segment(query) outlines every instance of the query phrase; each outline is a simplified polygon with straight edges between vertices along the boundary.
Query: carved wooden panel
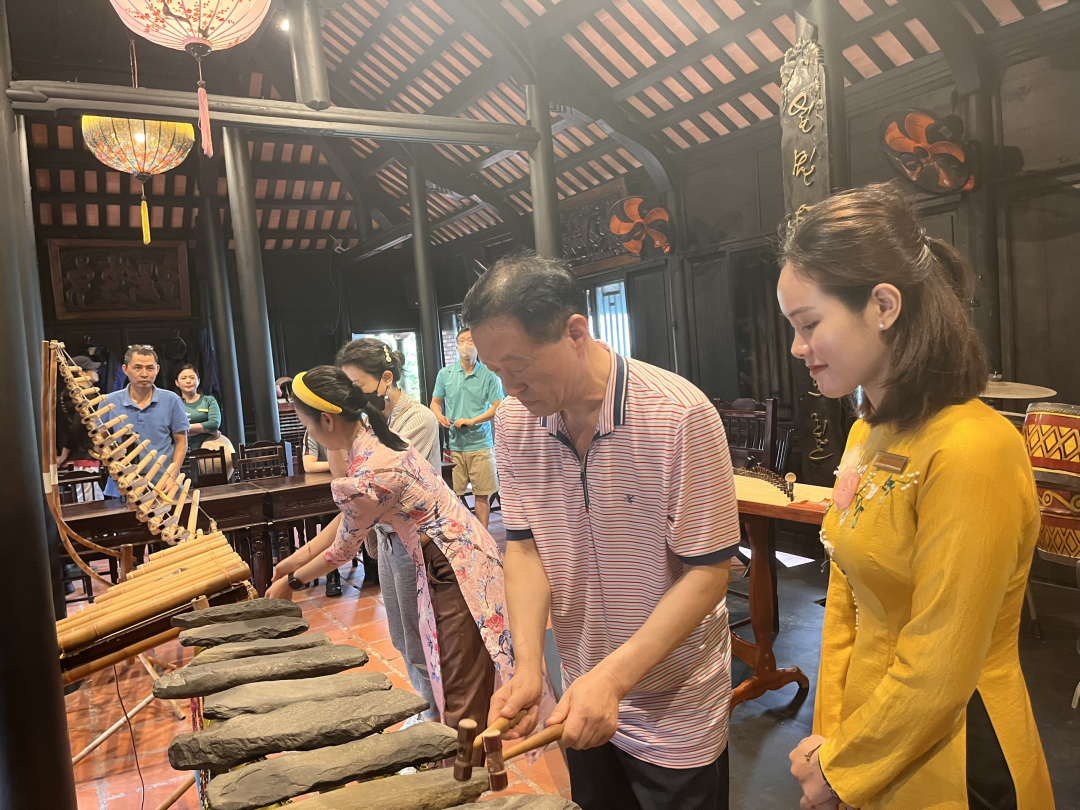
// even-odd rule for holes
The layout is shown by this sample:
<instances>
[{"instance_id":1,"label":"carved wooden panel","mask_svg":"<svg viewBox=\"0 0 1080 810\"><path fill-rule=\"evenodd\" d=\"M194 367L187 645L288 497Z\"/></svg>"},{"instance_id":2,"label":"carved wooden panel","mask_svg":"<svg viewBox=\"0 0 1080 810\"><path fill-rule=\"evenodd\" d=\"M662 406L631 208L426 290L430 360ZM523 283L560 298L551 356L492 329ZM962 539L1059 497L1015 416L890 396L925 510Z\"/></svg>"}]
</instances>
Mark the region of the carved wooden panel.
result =
<instances>
[{"instance_id":1,"label":"carved wooden panel","mask_svg":"<svg viewBox=\"0 0 1080 810\"><path fill-rule=\"evenodd\" d=\"M153 317L186 317L191 316L186 242L163 241L145 245L138 241L49 239L50 268L57 319L63 320L86 319L131 319Z\"/></svg>"},{"instance_id":2,"label":"carved wooden panel","mask_svg":"<svg viewBox=\"0 0 1080 810\"><path fill-rule=\"evenodd\" d=\"M628 254L622 245L623 237L612 233L609 226L611 217L610 210L615 203L627 196L624 179L620 178L601 185L560 202L560 228L562 236L563 257L569 263L575 274L582 275L634 263L639 258Z\"/></svg>"}]
</instances>

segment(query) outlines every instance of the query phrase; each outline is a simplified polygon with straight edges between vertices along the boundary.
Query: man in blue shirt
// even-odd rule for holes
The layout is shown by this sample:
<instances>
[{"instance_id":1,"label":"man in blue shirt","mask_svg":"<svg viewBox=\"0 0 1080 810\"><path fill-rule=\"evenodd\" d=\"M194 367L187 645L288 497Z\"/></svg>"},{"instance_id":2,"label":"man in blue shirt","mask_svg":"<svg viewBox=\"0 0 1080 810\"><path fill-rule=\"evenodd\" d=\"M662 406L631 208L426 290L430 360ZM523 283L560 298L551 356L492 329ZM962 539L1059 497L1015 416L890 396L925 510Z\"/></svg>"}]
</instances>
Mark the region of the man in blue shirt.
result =
<instances>
[{"instance_id":1,"label":"man in blue shirt","mask_svg":"<svg viewBox=\"0 0 1080 810\"><path fill-rule=\"evenodd\" d=\"M455 493L461 497L471 482L477 519L487 528L490 512L489 497L498 491L498 480L495 463L491 422L504 395L500 381L478 358L470 330L466 328L459 331L457 338L458 362L440 369L430 405L440 425L450 430L450 447L454 464L453 479Z\"/></svg>"},{"instance_id":2,"label":"man in blue shirt","mask_svg":"<svg viewBox=\"0 0 1080 810\"><path fill-rule=\"evenodd\" d=\"M128 387L107 395L106 403L116 406L110 418L123 414L127 416L127 422L142 440L151 440L146 452L157 450L157 456L165 459L156 479L174 462L178 469L186 455L189 424L182 400L177 394L156 387L155 382L160 369L156 350L150 345L132 345L126 351L123 369L129 381ZM105 490L106 497L120 497L115 481L110 478Z\"/></svg>"}]
</instances>

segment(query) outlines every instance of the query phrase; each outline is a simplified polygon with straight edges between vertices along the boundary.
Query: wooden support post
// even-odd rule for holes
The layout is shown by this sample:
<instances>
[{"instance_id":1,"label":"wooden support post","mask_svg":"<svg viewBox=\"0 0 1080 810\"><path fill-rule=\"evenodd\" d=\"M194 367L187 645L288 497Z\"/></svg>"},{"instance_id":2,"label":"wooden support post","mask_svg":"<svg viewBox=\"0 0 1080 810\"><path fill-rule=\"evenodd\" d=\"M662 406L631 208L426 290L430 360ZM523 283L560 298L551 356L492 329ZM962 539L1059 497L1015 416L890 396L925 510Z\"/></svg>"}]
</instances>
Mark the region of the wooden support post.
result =
<instances>
[{"instance_id":1,"label":"wooden support post","mask_svg":"<svg viewBox=\"0 0 1080 810\"><path fill-rule=\"evenodd\" d=\"M562 255L559 228L559 212L550 110L546 94L534 83L525 86L525 101L527 121L540 135L540 141L529 151L530 185L533 208L533 222L536 253L546 257L557 257Z\"/></svg>"},{"instance_id":2,"label":"wooden support post","mask_svg":"<svg viewBox=\"0 0 1080 810\"><path fill-rule=\"evenodd\" d=\"M422 166L423 150L414 150L412 164L408 168L409 195L413 237L413 244L420 318L420 329L425 387L422 400L428 402L435 385L438 373L442 366L441 334L440 330L428 216L426 180Z\"/></svg>"},{"instance_id":3,"label":"wooden support post","mask_svg":"<svg viewBox=\"0 0 1080 810\"><path fill-rule=\"evenodd\" d=\"M261 252L262 248L256 214L254 183L251 170L246 133L227 126L223 131L223 141L239 283L243 323L248 354L248 362L256 421L256 435L259 440L280 441L280 430L271 342Z\"/></svg>"},{"instance_id":4,"label":"wooden support post","mask_svg":"<svg viewBox=\"0 0 1080 810\"><path fill-rule=\"evenodd\" d=\"M210 283L211 320L213 332L215 353L219 366L227 433L237 445L246 442L239 374L236 355L236 347L228 272L226 261L226 250L219 213L219 205L212 193L214 189L204 189L200 187L200 205L198 225Z\"/></svg>"},{"instance_id":5,"label":"wooden support post","mask_svg":"<svg viewBox=\"0 0 1080 810\"><path fill-rule=\"evenodd\" d=\"M120 549L119 572L119 579L121 583L127 581L128 576L134 567L134 548L132 544L123 544Z\"/></svg>"},{"instance_id":6,"label":"wooden support post","mask_svg":"<svg viewBox=\"0 0 1080 810\"><path fill-rule=\"evenodd\" d=\"M296 100L315 110L325 110L332 105L323 48L320 3L316 0L289 0L289 32Z\"/></svg>"},{"instance_id":7,"label":"wooden support post","mask_svg":"<svg viewBox=\"0 0 1080 810\"><path fill-rule=\"evenodd\" d=\"M0 524L5 528L0 545L7 570L18 573L7 582L5 619L0 624L0 653L5 663L0 669L0 783L4 806L76 810L76 798L60 673L42 490L42 474L38 454L35 385L44 369L38 358L40 343L27 341L37 330L31 289L23 289L29 279L19 269L27 244L33 245L33 221L28 219L27 178L18 156L18 123L9 99L0 99L0 186L7 211L0 223L0 350L11 363L5 378L6 409L0 424ZM6 88L11 80L11 59L7 1L0 0L0 85Z\"/></svg>"}]
</instances>

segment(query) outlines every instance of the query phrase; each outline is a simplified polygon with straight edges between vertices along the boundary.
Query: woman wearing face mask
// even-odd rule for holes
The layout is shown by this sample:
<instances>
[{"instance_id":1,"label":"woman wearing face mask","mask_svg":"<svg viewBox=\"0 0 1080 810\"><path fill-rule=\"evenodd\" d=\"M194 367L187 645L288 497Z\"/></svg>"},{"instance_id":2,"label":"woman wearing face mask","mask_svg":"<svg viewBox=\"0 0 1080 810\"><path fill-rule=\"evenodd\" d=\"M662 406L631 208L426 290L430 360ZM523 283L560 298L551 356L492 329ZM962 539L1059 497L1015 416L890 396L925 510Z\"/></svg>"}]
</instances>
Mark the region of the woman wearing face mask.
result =
<instances>
[{"instance_id":1,"label":"woman wearing face mask","mask_svg":"<svg viewBox=\"0 0 1080 810\"><path fill-rule=\"evenodd\" d=\"M440 470L439 426L433 413L398 387L405 361L404 355L376 339L365 338L352 341L340 349L336 358L337 364L355 384L382 397L385 403L382 413L392 429L411 444L436 470ZM378 545L377 561L380 583L391 640L405 662L410 681L417 692L432 704L424 719L437 719L437 712L426 664L417 611L417 570L399 535L389 525L379 524L372 530Z\"/></svg>"},{"instance_id":2,"label":"woman wearing face mask","mask_svg":"<svg viewBox=\"0 0 1080 810\"><path fill-rule=\"evenodd\" d=\"M215 398L211 395L198 393L200 380L193 364L185 364L180 367L176 380L176 385L184 405L190 424L188 435L188 451L199 449L208 440L217 436L220 423L220 408Z\"/></svg>"},{"instance_id":3,"label":"woman wearing face mask","mask_svg":"<svg viewBox=\"0 0 1080 810\"><path fill-rule=\"evenodd\" d=\"M335 500L342 512L340 524L336 521L303 548L278 564L267 597L288 598L307 583L352 559L367 533L377 524L388 524L397 535L412 562L417 596L413 614L420 630L434 705L445 723L454 727L463 716L484 723L493 690L512 675L513 661L505 610L502 560L495 542L445 484L440 474L421 454L390 429L383 413L386 400L375 391L367 392L336 367L321 366L293 378L293 396L300 421L315 440L331 451L348 452L348 472L332 483Z\"/></svg>"},{"instance_id":4,"label":"woman wearing face mask","mask_svg":"<svg viewBox=\"0 0 1080 810\"><path fill-rule=\"evenodd\" d=\"M859 420L851 431L821 536L832 560L813 731L791 755L792 771L803 787L802 807L901 810L928 808L1053 809L1049 777L1018 656L1018 631L1025 588L1040 523L1036 492L1023 441L1014 426L977 399L989 377L983 350L966 312L974 278L962 256L947 243L925 236L899 190L885 184L839 194L817 205L789 228L782 245L783 268L778 287L780 307L797 332L791 352L805 362L824 396L841 397L859 391Z\"/></svg>"}]
</instances>

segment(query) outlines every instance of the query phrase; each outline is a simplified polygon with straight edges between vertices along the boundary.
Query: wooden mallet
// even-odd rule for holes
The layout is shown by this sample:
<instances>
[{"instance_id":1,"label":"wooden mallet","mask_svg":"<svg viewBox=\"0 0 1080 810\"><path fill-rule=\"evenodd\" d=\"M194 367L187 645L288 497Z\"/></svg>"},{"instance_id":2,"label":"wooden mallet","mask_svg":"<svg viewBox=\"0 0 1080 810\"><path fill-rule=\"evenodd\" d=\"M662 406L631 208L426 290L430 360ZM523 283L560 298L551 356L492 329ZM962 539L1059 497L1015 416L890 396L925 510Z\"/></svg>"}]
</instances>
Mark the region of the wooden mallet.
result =
<instances>
[{"instance_id":1,"label":"wooden mallet","mask_svg":"<svg viewBox=\"0 0 1080 810\"><path fill-rule=\"evenodd\" d=\"M459 781L468 781L472 777L473 762L474 740L479 743L480 741L477 737L477 722L471 719L463 718L458 725L457 752L454 767L454 780Z\"/></svg>"},{"instance_id":2,"label":"wooden mallet","mask_svg":"<svg viewBox=\"0 0 1080 810\"><path fill-rule=\"evenodd\" d=\"M486 760L486 767L489 777L491 791L500 791L506 789L508 785L508 778L502 748L502 733L498 731L486 731L482 736L483 747Z\"/></svg>"}]
</instances>

